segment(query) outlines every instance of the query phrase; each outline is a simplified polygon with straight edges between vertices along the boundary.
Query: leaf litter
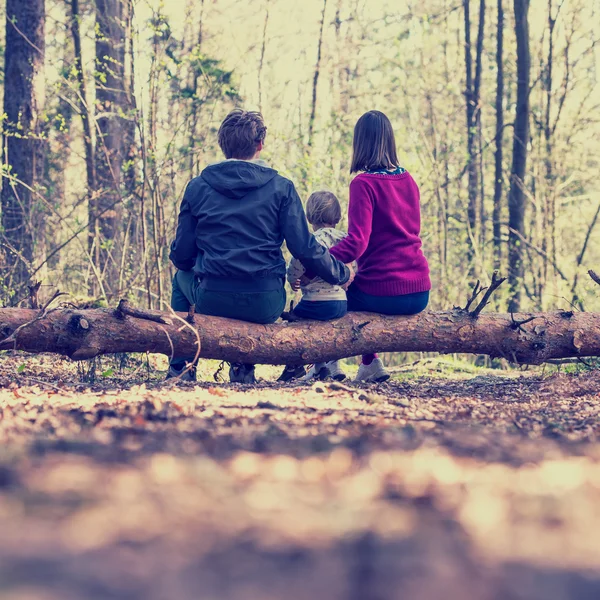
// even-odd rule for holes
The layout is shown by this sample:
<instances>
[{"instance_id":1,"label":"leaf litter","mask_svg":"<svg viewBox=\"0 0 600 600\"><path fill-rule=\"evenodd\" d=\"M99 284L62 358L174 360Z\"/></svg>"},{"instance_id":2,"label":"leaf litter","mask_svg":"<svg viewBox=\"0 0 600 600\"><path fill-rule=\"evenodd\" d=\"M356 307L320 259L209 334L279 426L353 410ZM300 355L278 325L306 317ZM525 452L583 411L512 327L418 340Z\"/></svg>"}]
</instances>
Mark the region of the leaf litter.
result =
<instances>
[{"instance_id":1,"label":"leaf litter","mask_svg":"<svg viewBox=\"0 0 600 600\"><path fill-rule=\"evenodd\" d=\"M424 377L393 381L376 386L332 383L238 386L144 381L144 368L136 369L134 377L120 376L118 371L83 384L64 360L42 358L35 368L20 369L24 358L9 354L0 358L0 592L1 600L105 598L266 600L343 599L563 599L600 597L600 373L511 376L480 375L464 380Z\"/></svg>"}]
</instances>

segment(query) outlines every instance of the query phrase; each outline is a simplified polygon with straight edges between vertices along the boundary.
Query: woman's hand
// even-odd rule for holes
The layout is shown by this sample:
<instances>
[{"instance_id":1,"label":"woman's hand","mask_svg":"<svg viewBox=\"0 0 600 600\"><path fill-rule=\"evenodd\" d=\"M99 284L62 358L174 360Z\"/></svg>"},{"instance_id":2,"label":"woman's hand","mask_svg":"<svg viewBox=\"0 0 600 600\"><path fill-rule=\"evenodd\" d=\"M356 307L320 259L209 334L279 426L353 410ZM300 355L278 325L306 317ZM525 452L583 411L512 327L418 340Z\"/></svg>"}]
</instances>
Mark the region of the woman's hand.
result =
<instances>
[{"instance_id":1,"label":"woman's hand","mask_svg":"<svg viewBox=\"0 0 600 600\"><path fill-rule=\"evenodd\" d=\"M355 278L356 274L353 264L347 264L346 266L348 267L350 274L349 278L347 282L341 286L346 292L350 286L353 282Z\"/></svg>"}]
</instances>

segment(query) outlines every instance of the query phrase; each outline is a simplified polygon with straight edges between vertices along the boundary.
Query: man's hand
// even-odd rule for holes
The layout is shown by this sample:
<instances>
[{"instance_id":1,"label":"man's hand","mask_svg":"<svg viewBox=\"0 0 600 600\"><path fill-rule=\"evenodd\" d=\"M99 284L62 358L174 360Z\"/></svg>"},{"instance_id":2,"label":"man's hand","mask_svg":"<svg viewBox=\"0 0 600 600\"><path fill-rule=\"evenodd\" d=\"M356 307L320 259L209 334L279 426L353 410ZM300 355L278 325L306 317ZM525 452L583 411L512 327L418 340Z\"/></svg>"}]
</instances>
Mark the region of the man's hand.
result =
<instances>
[{"instance_id":1,"label":"man's hand","mask_svg":"<svg viewBox=\"0 0 600 600\"><path fill-rule=\"evenodd\" d=\"M348 267L350 274L349 278L347 282L341 286L346 292L350 286L353 282L355 278L356 274L356 272L352 264L347 264L346 266Z\"/></svg>"}]
</instances>

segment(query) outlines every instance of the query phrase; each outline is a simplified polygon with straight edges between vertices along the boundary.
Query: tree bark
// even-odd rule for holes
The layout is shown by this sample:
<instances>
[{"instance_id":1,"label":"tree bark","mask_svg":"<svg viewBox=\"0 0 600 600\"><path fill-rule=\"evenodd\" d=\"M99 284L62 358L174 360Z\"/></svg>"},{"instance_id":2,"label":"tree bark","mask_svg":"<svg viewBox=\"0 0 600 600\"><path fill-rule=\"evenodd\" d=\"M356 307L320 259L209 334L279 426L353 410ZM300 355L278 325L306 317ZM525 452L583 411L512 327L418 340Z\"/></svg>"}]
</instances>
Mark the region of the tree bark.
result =
<instances>
[{"instance_id":1,"label":"tree bark","mask_svg":"<svg viewBox=\"0 0 600 600\"><path fill-rule=\"evenodd\" d=\"M479 237L481 248L485 248L486 236L486 222L484 184L483 153L483 143L481 113L482 111L481 92L482 84L482 66L485 28L485 0L480 0L479 13L479 19L476 52L476 59L473 100L475 107L475 125L477 137L479 158L477 166L480 187L479 194Z\"/></svg>"},{"instance_id":2,"label":"tree bark","mask_svg":"<svg viewBox=\"0 0 600 600\"><path fill-rule=\"evenodd\" d=\"M318 82L321 70L322 50L326 10L327 6L327 0L323 0L323 5L317 51L317 60L313 77L311 107L311 111L309 119L308 132L308 146L312 147L314 139L314 126L316 117L317 101Z\"/></svg>"},{"instance_id":3,"label":"tree bark","mask_svg":"<svg viewBox=\"0 0 600 600\"><path fill-rule=\"evenodd\" d=\"M201 343L200 357L238 362L273 364L305 364L376 352L429 352L485 354L521 363L538 364L551 359L600 355L600 313L584 313L562 312L512 315L508 314L481 314L476 318L461 310L440 313L426 312L410 317L393 317L364 313L351 313L338 321L324 322L307 321L288 324L260 325L215 317L194 315L194 325L185 322L187 315L181 313L178 318L168 313L129 310L135 317L123 314L120 310L96 309L92 310L58 309L47 312L23 309L0 309L0 349L15 349L33 352L54 352L76 359L87 359L101 354L146 351L176 356L196 356L198 339Z\"/></svg>"},{"instance_id":4,"label":"tree bark","mask_svg":"<svg viewBox=\"0 0 600 600\"><path fill-rule=\"evenodd\" d=\"M44 102L45 0L6 0L6 30L4 92L3 162L9 173L2 178L1 210L5 253L4 284L21 285L27 282L33 261L43 251L45 239L44 210L39 194L43 192L44 167L44 143L42 129Z\"/></svg>"},{"instance_id":5,"label":"tree bark","mask_svg":"<svg viewBox=\"0 0 600 600\"><path fill-rule=\"evenodd\" d=\"M79 0L71 0L71 30L74 46L77 89L77 103L81 116L83 129L88 201L88 219L89 223L88 244L91 253L97 234L97 213L95 193L96 189L96 176L94 142L92 127L92 117L88 101L83 58L82 53ZM92 296L96 295L95 285L90 290Z\"/></svg>"},{"instance_id":6,"label":"tree bark","mask_svg":"<svg viewBox=\"0 0 600 600\"><path fill-rule=\"evenodd\" d=\"M528 18L529 0L514 0L515 22L517 45L517 87L516 114L514 126L513 152L509 198L509 281L510 291L509 310L516 313L520 307L523 267L524 210L525 206L524 201L525 176L527 163L527 152L529 140L529 122L530 112L529 99L530 77L530 56Z\"/></svg>"},{"instance_id":7,"label":"tree bark","mask_svg":"<svg viewBox=\"0 0 600 600\"><path fill-rule=\"evenodd\" d=\"M503 41L504 19L503 0L497 0L498 11L497 30L496 69L497 69L496 98L495 106L496 116L495 155L495 169L493 213L494 269L500 269L502 264L501 223L502 215L503 173L503 144L504 122L504 76L503 53Z\"/></svg>"},{"instance_id":8,"label":"tree bark","mask_svg":"<svg viewBox=\"0 0 600 600\"><path fill-rule=\"evenodd\" d=\"M126 129L123 118L128 109L125 76L126 25L128 17L129 0L96 0L96 108L98 132L96 154L96 176L99 195L96 203L98 230L95 242L95 259L104 279L104 286L108 293L118 291L113 289L119 280L121 232L122 214L123 210L121 200L122 169L126 154Z\"/></svg>"},{"instance_id":9,"label":"tree bark","mask_svg":"<svg viewBox=\"0 0 600 600\"><path fill-rule=\"evenodd\" d=\"M470 0L463 0L465 39L465 94L467 141L468 179L468 206L467 211L469 244L472 248L470 255L470 262L475 255L475 247L478 236L477 216L478 183L477 164L475 153L476 111L477 107L476 92L473 80L473 64L471 42L471 31Z\"/></svg>"}]
</instances>

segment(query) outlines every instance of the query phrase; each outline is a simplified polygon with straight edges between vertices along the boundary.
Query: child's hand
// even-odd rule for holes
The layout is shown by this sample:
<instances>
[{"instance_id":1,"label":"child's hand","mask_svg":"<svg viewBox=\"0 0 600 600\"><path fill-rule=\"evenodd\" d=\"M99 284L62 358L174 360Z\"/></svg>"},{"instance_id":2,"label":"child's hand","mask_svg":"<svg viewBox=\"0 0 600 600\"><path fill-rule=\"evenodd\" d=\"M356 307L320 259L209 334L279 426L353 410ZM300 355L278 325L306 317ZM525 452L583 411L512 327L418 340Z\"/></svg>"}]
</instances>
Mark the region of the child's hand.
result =
<instances>
[{"instance_id":1,"label":"child's hand","mask_svg":"<svg viewBox=\"0 0 600 600\"><path fill-rule=\"evenodd\" d=\"M341 286L346 292L350 286L353 282L355 278L356 274L355 268L354 268L353 264L346 264L349 270L350 274L349 278L347 282Z\"/></svg>"}]
</instances>

